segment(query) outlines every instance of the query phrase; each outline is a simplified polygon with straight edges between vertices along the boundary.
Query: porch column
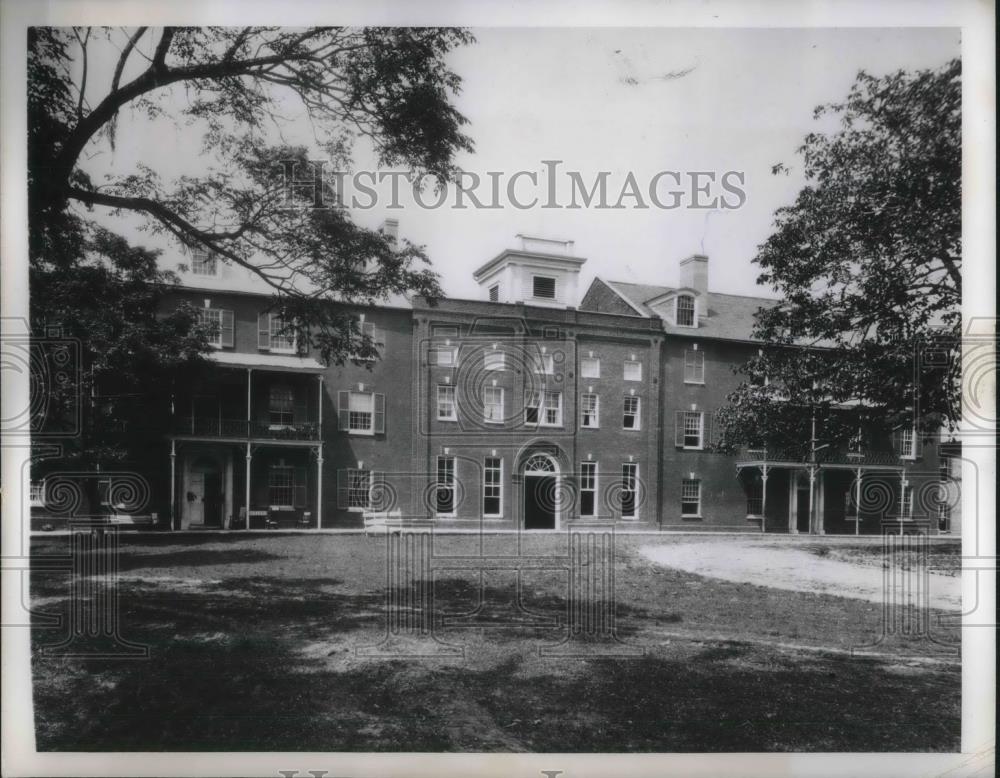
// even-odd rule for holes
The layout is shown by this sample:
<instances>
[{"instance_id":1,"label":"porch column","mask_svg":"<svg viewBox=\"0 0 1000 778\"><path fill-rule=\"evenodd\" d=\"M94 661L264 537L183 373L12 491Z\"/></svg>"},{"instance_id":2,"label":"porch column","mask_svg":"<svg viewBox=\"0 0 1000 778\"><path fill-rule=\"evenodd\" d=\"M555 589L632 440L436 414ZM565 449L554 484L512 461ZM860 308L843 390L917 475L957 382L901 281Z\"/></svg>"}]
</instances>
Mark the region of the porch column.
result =
<instances>
[{"instance_id":1,"label":"porch column","mask_svg":"<svg viewBox=\"0 0 1000 778\"><path fill-rule=\"evenodd\" d=\"M317 450L317 493L316 516L316 528L320 529L322 525L321 521L322 517L323 457L323 410L324 388L323 376L321 374L318 378L318 393L317 432L320 443Z\"/></svg>"},{"instance_id":2,"label":"porch column","mask_svg":"<svg viewBox=\"0 0 1000 778\"><path fill-rule=\"evenodd\" d=\"M859 535L860 521L861 520L860 513L862 483L863 469L859 467L857 471L855 495L856 508L855 515L855 536Z\"/></svg>"},{"instance_id":3,"label":"porch column","mask_svg":"<svg viewBox=\"0 0 1000 778\"><path fill-rule=\"evenodd\" d=\"M176 509L176 441L172 439L171 444L170 458L171 462L170 483L170 530L176 529L175 523L176 519L175 515Z\"/></svg>"},{"instance_id":4,"label":"porch column","mask_svg":"<svg viewBox=\"0 0 1000 778\"><path fill-rule=\"evenodd\" d=\"M249 531L250 513L250 493L251 463L252 457L250 440L246 444L245 467L245 523L244 530Z\"/></svg>"},{"instance_id":5,"label":"porch column","mask_svg":"<svg viewBox=\"0 0 1000 778\"><path fill-rule=\"evenodd\" d=\"M797 534L797 512L798 500L797 496L798 490L798 483L800 476L800 471L796 469L790 471L789 482L788 530L790 534Z\"/></svg>"},{"instance_id":6,"label":"porch column","mask_svg":"<svg viewBox=\"0 0 1000 778\"><path fill-rule=\"evenodd\" d=\"M251 437L251 430L252 410L251 397L252 375L252 368L247 368L247 375L248 379L247 386L247 411L246 415L247 427L246 433L248 438Z\"/></svg>"},{"instance_id":7,"label":"porch column","mask_svg":"<svg viewBox=\"0 0 1000 778\"><path fill-rule=\"evenodd\" d=\"M814 519L815 512L814 509L815 483L816 477L816 471L815 466L810 466L808 471L809 479L809 498L808 505L809 533L815 532Z\"/></svg>"},{"instance_id":8,"label":"porch column","mask_svg":"<svg viewBox=\"0 0 1000 778\"><path fill-rule=\"evenodd\" d=\"M905 504L906 476L905 469L900 471L901 482L900 503L900 536L904 535Z\"/></svg>"},{"instance_id":9,"label":"porch column","mask_svg":"<svg viewBox=\"0 0 1000 778\"><path fill-rule=\"evenodd\" d=\"M761 512L762 516L761 523L761 533L766 532L766 503L767 491L768 467L765 463L761 468L762 488L762 503Z\"/></svg>"},{"instance_id":10,"label":"porch column","mask_svg":"<svg viewBox=\"0 0 1000 778\"><path fill-rule=\"evenodd\" d=\"M817 489L816 520L816 532L821 535L825 534L825 475L823 471L817 469Z\"/></svg>"}]
</instances>

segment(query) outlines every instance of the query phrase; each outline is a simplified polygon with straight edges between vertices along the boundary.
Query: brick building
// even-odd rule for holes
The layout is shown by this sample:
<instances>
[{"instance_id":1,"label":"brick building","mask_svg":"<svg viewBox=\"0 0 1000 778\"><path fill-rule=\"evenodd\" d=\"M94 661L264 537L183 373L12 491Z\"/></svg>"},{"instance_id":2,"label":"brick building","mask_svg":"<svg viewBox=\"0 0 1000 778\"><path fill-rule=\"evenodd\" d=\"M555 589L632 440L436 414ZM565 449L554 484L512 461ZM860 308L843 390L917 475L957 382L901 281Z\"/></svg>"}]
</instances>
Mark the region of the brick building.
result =
<instances>
[{"instance_id":1,"label":"brick building","mask_svg":"<svg viewBox=\"0 0 1000 778\"><path fill-rule=\"evenodd\" d=\"M788 461L762 451L714 453L713 417L740 380L732 369L762 347L749 336L756 310L774 301L710 292L708 257L696 255L682 260L679 289L595 278L580 300L578 277L585 259L573 256L572 244L523 237L519 248L505 251L475 271L482 299L394 300L383 306L351 310L379 346L380 357L368 363L326 367L284 333L283 324L267 311L270 294L244 290L239 271L205 256L193 256L173 300L193 302L217 329L212 374L199 385L177 388L160 466L148 472L154 508L172 528L360 528L366 515L389 512L402 523L429 524L442 528L561 529L575 522L614 522L622 529L763 530L769 532L868 533L881 531L884 520L931 521L937 531L938 463L912 429L852 451L827 451L814 462Z\"/></svg>"}]
</instances>

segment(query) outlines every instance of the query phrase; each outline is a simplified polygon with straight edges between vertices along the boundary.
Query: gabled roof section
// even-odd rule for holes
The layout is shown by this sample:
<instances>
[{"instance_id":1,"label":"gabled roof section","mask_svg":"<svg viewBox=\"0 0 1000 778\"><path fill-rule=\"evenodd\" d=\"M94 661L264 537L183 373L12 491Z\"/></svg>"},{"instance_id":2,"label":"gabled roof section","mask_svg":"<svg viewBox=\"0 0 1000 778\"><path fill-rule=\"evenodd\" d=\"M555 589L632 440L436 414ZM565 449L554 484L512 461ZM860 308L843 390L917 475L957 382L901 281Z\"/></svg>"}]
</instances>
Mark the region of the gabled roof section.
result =
<instances>
[{"instance_id":1,"label":"gabled roof section","mask_svg":"<svg viewBox=\"0 0 1000 778\"><path fill-rule=\"evenodd\" d=\"M694 336L746 341L757 340L751 336L756 311L778 305L778 300L768 298L725 294L709 292L703 298L707 304L707 314L699 317L698 328L675 326L670 319L663 317L650 306L679 291L687 291L678 288L600 279L596 278L594 283L600 282L613 292L641 316L662 318L664 332L690 337Z\"/></svg>"}]
</instances>

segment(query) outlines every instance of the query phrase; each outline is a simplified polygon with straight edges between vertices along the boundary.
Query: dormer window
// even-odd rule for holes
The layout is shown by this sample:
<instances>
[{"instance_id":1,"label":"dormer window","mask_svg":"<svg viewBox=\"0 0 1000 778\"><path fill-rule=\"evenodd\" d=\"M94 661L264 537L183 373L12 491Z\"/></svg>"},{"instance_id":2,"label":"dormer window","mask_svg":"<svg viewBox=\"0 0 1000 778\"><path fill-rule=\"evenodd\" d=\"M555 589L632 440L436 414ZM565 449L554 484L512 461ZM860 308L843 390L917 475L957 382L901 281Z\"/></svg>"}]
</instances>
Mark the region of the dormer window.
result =
<instances>
[{"instance_id":1,"label":"dormer window","mask_svg":"<svg viewBox=\"0 0 1000 778\"><path fill-rule=\"evenodd\" d=\"M532 280L532 293L534 298L551 299L555 299L556 295L556 279L552 277L548 277L535 275Z\"/></svg>"},{"instance_id":2,"label":"dormer window","mask_svg":"<svg viewBox=\"0 0 1000 778\"><path fill-rule=\"evenodd\" d=\"M695 298L691 295L683 294L677 296L676 301L675 321L677 326L695 327Z\"/></svg>"},{"instance_id":3,"label":"dormer window","mask_svg":"<svg viewBox=\"0 0 1000 778\"><path fill-rule=\"evenodd\" d=\"M215 253L203 248L197 248L192 250L192 259L191 270L193 274L204 276L218 276L218 259Z\"/></svg>"}]
</instances>

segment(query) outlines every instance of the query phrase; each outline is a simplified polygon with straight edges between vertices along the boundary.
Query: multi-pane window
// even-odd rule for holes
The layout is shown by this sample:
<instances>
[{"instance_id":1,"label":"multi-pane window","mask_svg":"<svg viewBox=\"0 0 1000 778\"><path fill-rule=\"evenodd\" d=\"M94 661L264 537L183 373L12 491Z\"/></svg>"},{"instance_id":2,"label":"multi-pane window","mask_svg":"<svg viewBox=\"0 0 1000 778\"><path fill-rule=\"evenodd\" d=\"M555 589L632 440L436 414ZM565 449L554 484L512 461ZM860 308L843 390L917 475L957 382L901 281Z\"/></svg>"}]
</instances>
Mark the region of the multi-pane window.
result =
<instances>
[{"instance_id":1,"label":"multi-pane window","mask_svg":"<svg viewBox=\"0 0 1000 778\"><path fill-rule=\"evenodd\" d=\"M440 420L448 420L452 421L457 420L456 403L455 387L448 385L439 385L437 388L437 418Z\"/></svg>"},{"instance_id":2,"label":"multi-pane window","mask_svg":"<svg viewBox=\"0 0 1000 778\"><path fill-rule=\"evenodd\" d=\"M916 439L913 427L908 426L900 428L900 456L910 458L915 457L915 443Z\"/></svg>"},{"instance_id":3,"label":"multi-pane window","mask_svg":"<svg viewBox=\"0 0 1000 778\"><path fill-rule=\"evenodd\" d=\"M437 478L435 487L435 508L437 515L453 516L455 509L455 458L448 456L440 456L437 460Z\"/></svg>"},{"instance_id":4,"label":"multi-pane window","mask_svg":"<svg viewBox=\"0 0 1000 778\"><path fill-rule=\"evenodd\" d=\"M365 321L362 319L357 322L357 327L360 337L356 345L356 349L352 351L351 358L358 360L374 361L378 354L366 354L363 358L359 347L367 340L367 345L377 349L384 344L385 339L384 330L376 326L374 322Z\"/></svg>"},{"instance_id":5,"label":"multi-pane window","mask_svg":"<svg viewBox=\"0 0 1000 778\"><path fill-rule=\"evenodd\" d=\"M683 479L681 489L681 515L684 517L701 517L701 481L698 479Z\"/></svg>"},{"instance_id":6,"label":"multi-pane window","mask_svg":"<svg viewBox=\"0 0 1000 778\"><path fill-rule=\"evenodd\" d=\"M623 428L636 430L640 429L641 420L640 413L640 398L633 396L625 396L623 402Z\"/></svg>"},{"instance_id":7,"label":"multi-pane window","mask_svg":"<svg viewBox=\"0 0 1000 778\"><path fill-rule=\"evenodd\" d=\"M680 326L687 326L692 327L695 323L695 301L693 297L689 295L679 295L676 300L676 324Z\"/></svg>"},{"instance_id":8,"label":"multi-pane window","mask_svg":"<svg viewBox=\"0 0 1000 778\"><path fill-rule=\"evenodd\" d=\"M900 508L901 518L912 518L913 498L913 489L909 486L903 486L901 494Z\"/></svg>"},{"instance_id":9,"label":"multi-pane window","mask_svg":"<svg viewBox=\"0 0 1000 778\"><path fill-rule=\"evenodd\" d=\"M45 502L45 486L44 481L35 481L30 483L29 488L29 504L32 506L44 506Z\"/></svg>"},{"instance_id":10,"label":"multi-pane window","mask_svg":"<svg viewBox=\"0 0 1000 778\"><path fill-rule=\"evenodd\" d=\"M484 421L491 423L502 423L504 419L504 393L503 388L490 386L484 387L483 394Z\"/></svg>"},{"instance_id":11,"label":"multi-pane window","mask_svg":"<svg viewBox=\"0 0 1000 778\"><path fill-rule=\"evenodd\" d=\"M533 297L538 298L551 299L555 298L556 278L541 276L533 276Z\"/></svg>"},{"instance_id":12,"label":"multi-pane window","mask_svg":"<svg viewBox=\"0 0 1000 778\"><path fill-rule=\"evenodd\" d=\"M349 430L360 432L371 432L373 428L374 408L374 397L371 393L351 392L349 408Z\"/></svg>"},{"instance_id":13,"label":"multi-pane window","mask_svg":"<svg viewBox=\"0 0 1000 778\"><path fill-rule=\"evenodd\" d=\"M848 440L848 454L852 456L861 456L863 453L863 438L861 429L858 429L854 435Z\"/></svg>"},{"instance_id":14,"label":"multi-pane window","mask_svg":"<svg viewBox=\"0 0 1000 778\"><path fill-rule=\"evenodd\" d=\"M637 479L638 465L634 463L622 463L621 500L621 514L623 518L635 518L637 510L637 502L636 498L637 490Z\"/></svg>"},{"instance_id":15,"label":"multi-pane window","mask_svg":"<svg viewBox=\"0 0 1000 778\"><path fill-rule=\"evenodd\" d=\"M484 462L483 501L483 512L485 516L498 516L502 514L502 459L497 457L487 457Z\"/></svg>"},{"instance_id":16,"label":"multi-pane window","mask_svg":"<svg viewBox=\"0 0 1000 778\"><path fill-rule=\"evenodd\" d=\"M597 394L592 394L588 393L582 395L580 400L581 426L588 428L595 428L599 427L599 398Z\"/></svg>"},{"instance_id":17,"label":"multi-pane window","mask_svg":"<svg viewBox=\"0 0 1000 778\"><path fill-rule=\"evenodd\" d=\"M192 251L192 262L191 269L193 274L205 276L216 276L218 273L218 259L215 253L203 248L199 248Z\"/></svg>"},{"instance_id":18,"label":"multi-pane window","mask_svg":"<svg viewBox=\"0 0 1000 778\"><path fill-rule=\"evenodd\" d=\"M690 449L699 449L703 448L704 413L700 412L689 412L683 413L683 436L682 440L683 448Z\"/></svg>"},{"instance_id":19,"label":"multi-pane window","mask_svg":"<svg viewBox=\"0 0 1000 778\"><path fill-rule=\"evenodd\" d=\"M554 373L554 362L553 355L549 354L537 354L533 360L533 372L539 374L550 375Z\"/></svg>"},{"instance_id":20,"label":"multi-pane window","mask_svg":"<svg viewBox=\"0 0 1000 778\"><path fill-rule=\"evenodd\" d=\"M540 395L537 391L528 391L525 396L525 406L524 419L526 424L537 424L539 421Z\"/></svg>"},{"instance_id":21,"label":"multi-pane window","mask_svg":"<svg viewBox=\"0 0 1000 778\"><path fill-rule=\"evenodd\" d=\"M361 469L348 469L347 474L347 509L368 509L370 505L372 471Z\"/></svg>"},{"instance_id":22,"label":"multi-pane window","mask_svg":"<svg viewBox=\"0 0 1000 778\"><path fill-rule=\"evenodd\" d=\"M278 464L270 467L268 473L269 505L286 508L290 508L293 503L294 479L294 467Z\"/></svg>"},{"instance_id":23,"label":"multi-pane window","mask_svg":"<svg viewBox=\"0 0 1000 778\"><path fill-rule=\"evenodd\" d=\"M581 358L580 365L581 378L600 378L600 358L588 357L586 358Z\"/></svg>"},{"instance_id":24,"label":"multi-pane window","mask_svg":"<svg viewBox=\"0 0 1000 778\"><path fill-rule=\"evenodd\" d=\"M704 383L704 352L699 350L685 350L684 355L684 379L685 383L696 383L700 384Z\"/></svg>"},{"instance_id":25,"label":"multi-pane window","mask_svg":"<svg viewBox=\"0 0 1000 778\"><path fill-rule=\"evenodd\" d=\"M505 368L505 352L498 350L488 350L484 352L484 363L483 365L484 371L503 371Z\"/></svg>"},{"instance_id":26,"label":"multi-pane window","mask_svg":"<svg viewBox=\"0 0 1000 778\"><path fill-rule=\"evenodd\" d=\"M204 308L198 310L198 322L208 330L208 343L216 348L233 347L234 319L233 312L228 310Z\"/></svg>"},{"instance_id":27,"label":"multi-pane window","mask_svg":"<svg viewBox=\"0 0 1000 778\"><path fill-rule=\"evenodd\" d=\"M544 404L542 416L542 425L551 426L557 426L562 424L562 394L558 392L544 392Z\"/></svg>"},{"instance_id":28,"label":"multi-pane window","mask_svg":"<svg viewBox=\"0 0 1000 778\"><path fill-rule=\"evenodd\" d=\"M429 357L430 365L445 366L449 367L457 364L457 349L452 346L437 346L429 350Z\"/></svg>"},{"instance_id":29,"label":"multi-pane window","mask_svg":"<svg viewBox=\"0 0 1000 778\"><path fill-rule=\"evenodd\" d=\"M269 390L269 424L273 427L293 426L294 421L294 394L292 388L286 385L272 385Z\"/></svg>"},{"instance_id":30,"label":"multi-pane window","mask_svg":"<svg viewBox=\"0 0 1000 778\"><path fill-rule=\"evenodd\" d=\"M294 331L286 329L286 323L280 316L270 315L270 350L280 352L294 353L296 345L295 335Z\"/></svg>"},{"instance_id":31,"label":"multi-pane window","mask_svg":"<svg viewBox=\"0 0 1000 778\"><path fill-rule=\"evenodd\" d=\"M597 462L583 462L581 465L580 488L580 516L592 516L596 515L597 472Z\"/></svg>"},{"instance_id":32,"label":"multi-pane window","mask_svg":"<svg viewBox=\"0 0 1000 778\"><path fill-rule=\"evenodd\" d=\"M623 376L625 381L642 381L642 363L635 360L628 360L624 362Z\"/></svg>"}]
</instances>

